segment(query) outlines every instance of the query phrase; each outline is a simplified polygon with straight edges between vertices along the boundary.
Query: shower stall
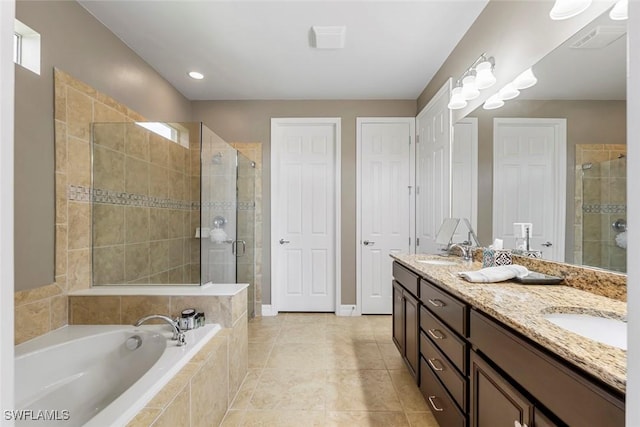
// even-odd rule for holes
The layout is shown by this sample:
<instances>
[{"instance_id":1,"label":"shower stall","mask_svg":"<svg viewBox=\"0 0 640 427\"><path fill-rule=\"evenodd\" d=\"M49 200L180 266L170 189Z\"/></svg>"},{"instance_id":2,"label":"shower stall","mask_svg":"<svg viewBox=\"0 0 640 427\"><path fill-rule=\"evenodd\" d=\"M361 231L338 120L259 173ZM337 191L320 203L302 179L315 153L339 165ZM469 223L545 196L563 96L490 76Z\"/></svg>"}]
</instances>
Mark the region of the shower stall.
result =
<instances>
[{"instance_id":1,"label":"shower stall","mask_svg":"<svg viewBox=\"0 0 640 427\"><path fill-rule=\"evenodd\" d=\"M208 283L248 283L248 315L254 316L255 272L255 164L201 123L94 123L92 127L91 164L91 187L86 190L86 198L91 201L92 285L121 285L136 284L159 285L198 285Z\"/></svg>"},{"instance_id":2,"label":"shower stall","mask_svg":"<svg viewBox=\"0 0 640 427\"><path fill-rule=\"evenodd\" d=\"M577 234L582 264L626 273L627 256L626 191L627 187L626 178L626 156L623 152L610 153L603 151L605 159L599 159L582 163L577 169L577 201L580 206L582 215L581 234Z\"/></svg>"}]
</instances>

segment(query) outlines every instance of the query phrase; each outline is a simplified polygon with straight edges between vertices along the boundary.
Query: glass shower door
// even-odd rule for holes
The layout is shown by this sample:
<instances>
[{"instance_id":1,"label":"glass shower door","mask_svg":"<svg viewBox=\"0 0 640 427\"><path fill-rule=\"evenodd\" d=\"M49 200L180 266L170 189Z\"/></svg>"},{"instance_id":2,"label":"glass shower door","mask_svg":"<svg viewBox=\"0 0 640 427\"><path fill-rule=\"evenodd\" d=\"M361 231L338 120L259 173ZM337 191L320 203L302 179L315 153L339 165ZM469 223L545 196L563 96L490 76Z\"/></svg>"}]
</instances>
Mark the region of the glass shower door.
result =
<instances>
[{"instance_id":1,"label":"glass shower door","mask_svg":"<svg viewBox=\"0 0 640 427\"><path fill-rule=\"evenodd\" d=\"M248 306L248 318L254 317L255 313L255 256L255 163L243 155L238 152L237 173L237 229L236 260L237 258L236 278L238 283L249 283L247 302Z\"/></svg>"}]
</instances>

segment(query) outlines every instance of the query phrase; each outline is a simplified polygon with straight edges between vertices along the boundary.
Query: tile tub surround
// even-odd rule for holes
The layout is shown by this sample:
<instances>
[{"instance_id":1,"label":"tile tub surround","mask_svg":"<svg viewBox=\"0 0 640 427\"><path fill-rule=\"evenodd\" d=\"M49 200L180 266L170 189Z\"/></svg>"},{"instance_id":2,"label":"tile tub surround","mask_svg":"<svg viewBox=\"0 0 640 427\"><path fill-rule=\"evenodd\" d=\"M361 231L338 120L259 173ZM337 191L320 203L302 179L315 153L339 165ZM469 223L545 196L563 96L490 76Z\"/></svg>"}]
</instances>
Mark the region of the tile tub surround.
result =
<instances>
[{"instance_id":1,"label":"tile tub surround","mask_svg":"<svg viewBox=\"0 0 640 427\"><path fill-rule=\"evenodd\" d=\"M627 300L627 274L609 271L592 267L575 265L540 259L525 257L516 255L512 255L513 263L522 265L533 271L556 276L563 277L565 285L598 295L624 302ZM482 249L479 249L474 252L474 261L482 261Z\"/></svg>"},{"instance_id":2,"label":"tile tub surround","mask_svg":"<svg viewBox=\"0 0 640 427\"><path fill-rule=\"evenodd\" d=\"M231 338L230 329L224 329L216 335L175 375L127 425L129 427L172 426L210 426L219 425L237 391L231 388L231 373L230 368L233 363L233 356L230 344Z\"/></svg>"},{"instance_id":3,"label":"tile tub surround","mask_svg":"<svg viewBox=\"0 0 640 427\"><path fill-rule=\"evenodd\" d=\"M482 267L481 262L474 262L471 267L460 264L449 266L430 265L417 262L422 259L442 259L442 257L426 255L392 255L392 257L407 267L424 276L442 288L522 334L568 362L597 378L623 394L626 389L626 351L593 341L567 331L542 318L545 313L561 311L590 314L620 319L626 319L627 308L624 302L587 292L570 286L546 285L524 285L509 281L489 284L467 282L454 274L461 271L477 270Z\"/></svg>"}]
</instances>

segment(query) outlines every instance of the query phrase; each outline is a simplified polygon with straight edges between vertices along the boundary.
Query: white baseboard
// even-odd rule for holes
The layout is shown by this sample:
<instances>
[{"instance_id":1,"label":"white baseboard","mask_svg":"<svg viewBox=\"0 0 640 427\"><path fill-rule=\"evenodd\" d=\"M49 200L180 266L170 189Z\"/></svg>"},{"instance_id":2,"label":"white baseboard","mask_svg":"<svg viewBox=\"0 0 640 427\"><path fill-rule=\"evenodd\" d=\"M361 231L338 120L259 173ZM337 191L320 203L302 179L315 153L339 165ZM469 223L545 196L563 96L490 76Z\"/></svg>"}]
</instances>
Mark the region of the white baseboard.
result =
<instances>
[{"instance_id":1,"label":"white baseboard","mask_svg":"<svg viewBox=\"0 0 640 427\"><path fill-rule=\"evenodd\" d=\"M262 307L262 316L266 317L267 316L276 316L278 313L272 305L267 305L263 304Z\"/></svg>"},{"instance_id":2,"label":"white baseboard","mask_svg":"<svg viewBox=\"0 0 640 427\"><path fill-rule=\"evenodd\" d=\"M337 316L345 316L349 317L354 316L360 316L361 314L356 305L341 305L336 313Z\"/></svg>"}]
</instances>

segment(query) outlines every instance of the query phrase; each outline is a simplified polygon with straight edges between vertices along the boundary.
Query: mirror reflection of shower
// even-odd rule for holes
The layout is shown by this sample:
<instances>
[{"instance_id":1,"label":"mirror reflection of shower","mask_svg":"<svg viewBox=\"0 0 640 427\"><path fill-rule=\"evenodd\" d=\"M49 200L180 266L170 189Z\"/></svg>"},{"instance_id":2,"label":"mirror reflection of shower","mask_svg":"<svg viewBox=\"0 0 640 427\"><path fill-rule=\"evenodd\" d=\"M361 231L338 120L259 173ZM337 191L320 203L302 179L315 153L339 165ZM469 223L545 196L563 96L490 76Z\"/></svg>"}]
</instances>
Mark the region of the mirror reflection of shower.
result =
<instances>
[{"instance_id":1,"label":"mirror reflection of shower","mask_svg":"<svg viewBox=\"0 0 640 427\"><path fill-rule=\"evenodd\" d=\"M626 181L626 146L604 144L599 146L577 145L577 161L581 161L576 168L576 242L574 255L575 261L587 265L626 273L627 254Z\"/></svg>"}]
</instances>

